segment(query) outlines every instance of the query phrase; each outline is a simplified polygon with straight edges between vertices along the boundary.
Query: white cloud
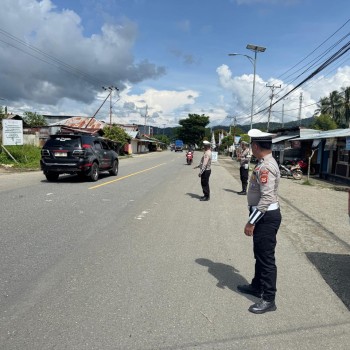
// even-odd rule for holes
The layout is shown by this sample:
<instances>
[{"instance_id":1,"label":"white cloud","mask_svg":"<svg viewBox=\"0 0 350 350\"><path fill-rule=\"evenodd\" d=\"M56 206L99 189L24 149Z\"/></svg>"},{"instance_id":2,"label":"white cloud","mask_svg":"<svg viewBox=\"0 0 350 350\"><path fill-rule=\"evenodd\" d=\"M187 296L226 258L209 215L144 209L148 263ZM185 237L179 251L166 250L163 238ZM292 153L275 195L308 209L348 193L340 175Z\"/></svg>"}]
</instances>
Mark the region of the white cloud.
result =
<instances>
[{"instance_id":1,"label":"white cloud","mask_svg":"<svg viewBox=\"0 0 350 350\"><path fill-rule=\"evenodd\" d=\"M172 124L175 118L179 116L181 111L188 106L194 105L199 94L197 91L191 90L178 91L164 90L158 90L151 88L146 89L143 94L131 94L131 86L129 85L125 91L120 94L121 99L115 109L116 121L121 122L131 118L135 123L136 119L140 124L144 123L145 108L146 104L148 108L148 114L152 119L153 123L158 125L165 124Z\"/></svg>"},{"instance_id":2,"label":"white cloud","mask_svg":"<svg viewBox=\"0 0 350 350\"><path fill-rule=\"evenodd\" d=\"M350 67L346 66L337 69L335 74L327 77L320 76L309 82L304 84L301 88L290 94L283 100L273 106L270 121L281 122L282 116L282 105L284 104L285 115L284 116L284 121L298 120L299 115L300 95L302 92L302 101L301 118L307 118L312 117L316 108L316 104L321 98L329 95L334 90L341 91L341 87L345 87L350 86ZM240 119L240 123L247 123L251 108L252 98L252 93L253 75L243 75L234 77L228 66L222 64L217 70L220 86L225 90L231 92L230 108ZM271 78L266 82L256 74L255 100L254 107L254 112L265 110L270 104L271 89L265 85L273 85L277 86L281 85L281 89L275 89L274 93L278 95L273 99L273 102L282 97L288 92L292 90L295 86L286 84L281 80ZM266 122L268 117L267 111L253 117L255 121Z\"/></svg>"},{"instance_id":3,"label":"white cloud","mask_svg":"<svg viewBox=\"0 0 350 350\"><path fill-rule=\"evenodd\" d=\"M50 0L44 0L40 2L33 0L21 0L20 4L13 0L1 0L2 11L7 16L2 16L1 27L5 29L0 31L0 89L2 96L13 105L22 104L47 105L56 106L63 100L79 101L87 104L92 103L103 85L114 85L122 89L126 86L127 82L135 83L161 76L165 73L165 69L147 61L135 62L132 52L137 34L136 25L127 19L121 22L102 25L100 32L89 36L84 36L80 17L74 12L69 10L57 11Z\"/></svg>"}]
</instances>

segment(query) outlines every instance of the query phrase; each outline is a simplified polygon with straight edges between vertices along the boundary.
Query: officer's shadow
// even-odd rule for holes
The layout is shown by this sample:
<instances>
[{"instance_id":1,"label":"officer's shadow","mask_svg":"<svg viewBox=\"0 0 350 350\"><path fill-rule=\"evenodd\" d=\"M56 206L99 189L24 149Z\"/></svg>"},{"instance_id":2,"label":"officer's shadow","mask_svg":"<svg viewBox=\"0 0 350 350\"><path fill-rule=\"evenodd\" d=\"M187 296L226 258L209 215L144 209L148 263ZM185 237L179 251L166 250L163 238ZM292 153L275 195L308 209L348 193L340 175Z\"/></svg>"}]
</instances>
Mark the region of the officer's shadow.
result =
<instances>
[{"instance_id":1,"label":"officer's shadow","mask_svg":"<svg viewBox=\"0 0 350 350\"><path fill-rule=\"evenodd\" d=\"M239 270L236 269L232 266L221 263L215 262L205 258L199 258L194 261L200 265L208 267L208 272L215 277L218 281L216 285L219 288L223 289L227 288L247 298L252 301L256 302L256 297L247 294L243 294L238 291L237 288L238 285L245 285L250 283L243 277L239 274Z\"/></svg>"}]
</instances>

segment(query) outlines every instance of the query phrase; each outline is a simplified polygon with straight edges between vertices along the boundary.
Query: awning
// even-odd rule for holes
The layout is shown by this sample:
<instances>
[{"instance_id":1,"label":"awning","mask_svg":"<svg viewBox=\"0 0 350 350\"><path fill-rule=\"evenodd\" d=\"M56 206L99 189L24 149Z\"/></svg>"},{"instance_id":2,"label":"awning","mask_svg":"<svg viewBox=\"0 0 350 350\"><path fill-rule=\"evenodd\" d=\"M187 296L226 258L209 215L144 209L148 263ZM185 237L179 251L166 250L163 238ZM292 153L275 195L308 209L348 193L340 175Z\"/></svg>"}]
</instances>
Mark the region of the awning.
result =
<instances>
[{"instance_id":1,"label":"awning","mask_svg":"<svg viewBox=\"0 0 350 350\"><path fill-rule=\"evenodd\" d=\"M272 143L274 144L275 143L281 142L286 140L298 137L298 135L282 135L284 136L280 136L272 139Z\"/></svg>"}]
</instances>

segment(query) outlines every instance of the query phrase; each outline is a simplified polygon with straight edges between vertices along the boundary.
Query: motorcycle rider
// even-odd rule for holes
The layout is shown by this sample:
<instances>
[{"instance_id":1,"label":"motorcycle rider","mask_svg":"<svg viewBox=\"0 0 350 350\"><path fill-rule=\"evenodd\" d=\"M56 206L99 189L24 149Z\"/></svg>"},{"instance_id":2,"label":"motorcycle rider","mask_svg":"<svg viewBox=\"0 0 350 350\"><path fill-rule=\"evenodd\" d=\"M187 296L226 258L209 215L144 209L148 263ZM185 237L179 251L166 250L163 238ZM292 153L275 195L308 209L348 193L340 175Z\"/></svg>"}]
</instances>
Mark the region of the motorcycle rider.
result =
<instances>
[{"instance_id":1,"label":"motorcycle rider","mask_svg":"<svg viewBox=\"0 0 350 350\"><path fill-rule=\"evenodd\" d=\"M186 153L186 158L187 164L192 164L194 153L194 151L193 151L191 146L190 146Z\"/></svg>"}]
</instances>

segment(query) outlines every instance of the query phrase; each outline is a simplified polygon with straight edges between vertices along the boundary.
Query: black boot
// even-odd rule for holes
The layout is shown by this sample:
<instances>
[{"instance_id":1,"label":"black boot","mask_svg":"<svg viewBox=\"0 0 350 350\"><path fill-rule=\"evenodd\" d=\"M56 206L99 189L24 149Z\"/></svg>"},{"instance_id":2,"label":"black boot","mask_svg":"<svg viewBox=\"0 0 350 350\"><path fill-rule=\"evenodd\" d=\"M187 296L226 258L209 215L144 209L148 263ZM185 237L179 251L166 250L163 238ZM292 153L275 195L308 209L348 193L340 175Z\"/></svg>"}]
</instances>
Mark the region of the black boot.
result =
<instances>
[{"instance_id":1,"label":"black boot","mask_svg":"<svg viewBox=\"0 0 350 350\"><path fill-rule=\"evenodd\" d=\"M275 311L277 308L275 302L276 301L266 301L262 299L260 301L250 306L248 310L253 313L257 314L261 314L266 313L264 312Z\"/></svg>"},{"instance_id":2,"label":"black boot","mask_svg":"<svg viewBox=\"0 0 350 350\"><path fill-rule=\"evenodd\" d=\"M242 195L246 195L247 194L246 190L247 186L246 184L242 184L242 191L237 193L237 194Z\"/></svg>"}]
</instances>

